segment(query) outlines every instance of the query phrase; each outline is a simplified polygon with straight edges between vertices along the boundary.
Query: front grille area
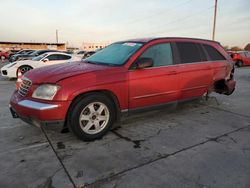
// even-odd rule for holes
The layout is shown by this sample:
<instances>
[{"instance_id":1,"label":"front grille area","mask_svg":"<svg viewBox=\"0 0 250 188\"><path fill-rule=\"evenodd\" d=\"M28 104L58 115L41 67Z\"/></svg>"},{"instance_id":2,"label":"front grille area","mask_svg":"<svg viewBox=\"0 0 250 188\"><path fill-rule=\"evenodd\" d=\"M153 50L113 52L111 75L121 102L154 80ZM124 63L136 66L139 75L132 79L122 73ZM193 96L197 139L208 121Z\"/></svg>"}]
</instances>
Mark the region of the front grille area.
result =
<instances>
[{"instance_id":1,"label":"front grille area","mask_svg":"<svg viewBox=\"0 0 250 188\"><path fill-rule=\"evenodd\" d=\"M32 84L33 83L29 80L25 78L21 80L23 81L22 82L20 87L18 91L18 94L23 97L26 96L27 93Z\"/></svg>"},{"instance_id":2,"label":"front grille area","mask_svg":"<svg viewBox=\"0 0 250 188\"><path fill-rule=\"evenodd\" d=\"M3 70L2 73L2 75L7 75L7 70Z\"/></svg>"}]
</instances>

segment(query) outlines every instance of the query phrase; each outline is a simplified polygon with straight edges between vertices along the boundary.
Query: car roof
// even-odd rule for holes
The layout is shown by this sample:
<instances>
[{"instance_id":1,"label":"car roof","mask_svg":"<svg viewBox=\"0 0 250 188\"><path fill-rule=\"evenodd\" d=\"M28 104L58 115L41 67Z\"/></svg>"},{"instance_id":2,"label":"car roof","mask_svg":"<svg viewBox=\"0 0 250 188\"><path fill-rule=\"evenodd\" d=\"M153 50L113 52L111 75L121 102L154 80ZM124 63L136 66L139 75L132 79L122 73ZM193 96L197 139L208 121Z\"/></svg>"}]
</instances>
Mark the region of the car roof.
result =
<instances>
[{"instance_id":1,"label":"car roof","mask_svg":"<svg viewBox=\"0 0 250 188\"><path fill-rule=\"evenodd\" d=\"M196 38L180 37L157 37L153 38L153 37L151 38L143 38L133 39L122 41L118 41L121 42L134 42L143 43L147 43L155 40L168 39L173 39L176 40L174 39L178 40L176 39L187 40L193 40L202 41L206 41L210 42L219 43L219 42L211 40L205 39Z\"/></svg>"},{"instance_id":2,"label":"car roof","mask_svg":"<svg viewBox=\"0 0 250 188\"><path fill-rule=\"evenodd\" d=\"M46 52L48 53L43 53L48 55L59 54L64 55L71 56L71 54L69 54L62 52Z\"/></svg>"}]
</instances>

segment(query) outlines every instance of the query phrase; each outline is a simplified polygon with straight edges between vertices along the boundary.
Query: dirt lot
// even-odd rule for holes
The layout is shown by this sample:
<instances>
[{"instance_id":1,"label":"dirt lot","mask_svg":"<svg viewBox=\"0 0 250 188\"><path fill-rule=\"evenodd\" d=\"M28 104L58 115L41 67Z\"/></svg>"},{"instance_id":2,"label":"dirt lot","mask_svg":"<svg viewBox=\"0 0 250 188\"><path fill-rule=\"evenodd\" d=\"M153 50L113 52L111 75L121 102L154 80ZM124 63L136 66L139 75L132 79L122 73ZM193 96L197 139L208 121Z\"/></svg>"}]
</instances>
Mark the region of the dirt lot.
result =
<instances>
[{"instance_id":1,"label":"dirt lot","mask_svg":"<svg viewBox=\"0 0 250 188\"><path fill-rule=\"evenodd\" d=\"M92 142L81 142L70 133L60 133L60 127L45 127L41 129L27 124L18 119L13 119L8 108L9 99L15 87L15 82L0 78L0 155L1 159L0 166L0 187L6 188L13 187L56 187L60 188L69 187L150 187L203 187L220 187L245 188L250 187L250 84L250 67L236 69L237 88L232 96L225 96L213 94L208 101L198 100L186 103L175 109L168 109L141 114L123 122L121 128L112 131L102 139Z\"/></svg>"}]
</instances>

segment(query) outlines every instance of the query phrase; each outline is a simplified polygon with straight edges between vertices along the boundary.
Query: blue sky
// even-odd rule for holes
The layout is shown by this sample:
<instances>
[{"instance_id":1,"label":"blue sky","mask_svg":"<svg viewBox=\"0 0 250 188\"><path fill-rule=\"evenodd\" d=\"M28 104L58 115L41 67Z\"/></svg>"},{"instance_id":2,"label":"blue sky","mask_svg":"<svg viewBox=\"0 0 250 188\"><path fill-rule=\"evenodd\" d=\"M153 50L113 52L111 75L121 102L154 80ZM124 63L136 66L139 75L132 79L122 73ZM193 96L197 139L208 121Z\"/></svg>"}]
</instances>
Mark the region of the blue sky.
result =
<instances>
[{"instance_id":1,"label":"blue sky","mask_svg":"<svg viewBox=\"0 0 250 188\"><path fill-rule=\"evenodd\" d=\"M55 30L58 29L59 33L59 42L67 42L72 46L79 46L83 42L111 42L119 40L144 37L169 36L195 37L200 38L211 39L212 32L214 0L124 0L45 0L41 1L33 0L1 0L0 13L0 41L16 41L55 42ZM250 0L218 0L218 15L216 31L216 40L225 45L233 46L237 45L243 47L250 42Z\"/></svg>"}]
</instances>

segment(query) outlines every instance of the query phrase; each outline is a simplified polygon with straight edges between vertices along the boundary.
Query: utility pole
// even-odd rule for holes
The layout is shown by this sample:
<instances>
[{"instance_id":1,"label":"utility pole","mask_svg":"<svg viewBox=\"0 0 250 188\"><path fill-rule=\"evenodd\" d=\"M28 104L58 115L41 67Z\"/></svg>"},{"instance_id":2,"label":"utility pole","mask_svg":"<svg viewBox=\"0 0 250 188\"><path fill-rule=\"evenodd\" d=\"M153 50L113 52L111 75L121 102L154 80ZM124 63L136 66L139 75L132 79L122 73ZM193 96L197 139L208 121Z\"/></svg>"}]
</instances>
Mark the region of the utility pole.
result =
<instances>
[{"instance_id":1,"label":"utility pole","mask_svg":"<svg viewBox=\"0 0 250 188\"><path fill-rule=\"evenodd\" d=\"M215 40L215 33L216 23L217 9L217 1L219 0L215 0L215 5L214 12L214 16L213 29L212 40Z\"/></svg>"},{"instance_id":2,"label":"utility pole","mask_svg":"<svg viewBox=\"0 0 250 188\"><path fill-rule=\"evenodd\" d=\"M56 28L56 43L58 43L58 30Z\"/></svg>"}]
</instances>

